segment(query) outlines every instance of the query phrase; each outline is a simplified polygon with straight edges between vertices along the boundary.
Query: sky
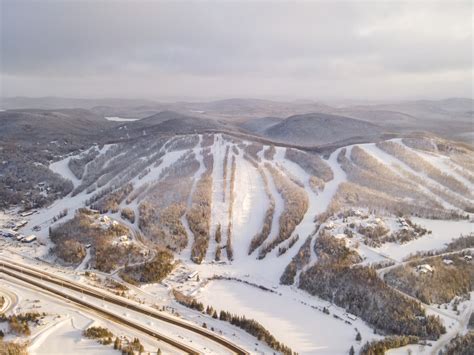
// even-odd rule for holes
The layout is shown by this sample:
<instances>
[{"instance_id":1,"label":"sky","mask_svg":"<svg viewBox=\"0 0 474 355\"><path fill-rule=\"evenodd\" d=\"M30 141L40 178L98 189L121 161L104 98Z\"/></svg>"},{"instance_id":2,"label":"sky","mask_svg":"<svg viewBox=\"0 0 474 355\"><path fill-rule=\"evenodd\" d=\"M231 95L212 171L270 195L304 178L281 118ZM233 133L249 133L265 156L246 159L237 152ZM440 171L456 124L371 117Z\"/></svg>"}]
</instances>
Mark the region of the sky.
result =
<instances>
[{"instance_id":1,"label":"sky","mask_svg":"<svg viewBox=\"0 0 474 355\"><path fill-rule=\"evenodd\" d=\"M283 99L362 99L385 100L473 96L473 3L469 1L290 1L286 2L276 1L158 1L70 0L66 1L0 0L1 21L0 96L52 96L94 98L112 97L158 99L213 99L237 97Z\"/></svg>"}]
</instances>

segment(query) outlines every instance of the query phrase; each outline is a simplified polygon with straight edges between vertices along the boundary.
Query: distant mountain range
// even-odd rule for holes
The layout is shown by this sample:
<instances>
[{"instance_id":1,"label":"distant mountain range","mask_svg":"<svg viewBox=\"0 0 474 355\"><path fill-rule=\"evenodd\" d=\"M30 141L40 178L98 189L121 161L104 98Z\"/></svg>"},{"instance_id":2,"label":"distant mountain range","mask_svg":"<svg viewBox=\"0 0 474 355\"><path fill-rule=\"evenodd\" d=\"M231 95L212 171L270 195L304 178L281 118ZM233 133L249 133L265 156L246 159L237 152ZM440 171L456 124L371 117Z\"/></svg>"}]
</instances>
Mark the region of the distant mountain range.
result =
<instances>
[{"instance_id":1,"label":"distant mountain range","mask_svg":"<svg viewBox=\"0 0 474 355\"><path fill-rule=\"evenodd\" d=\"M283 102L255 99L231 99L207 102L186 102L162 103L149 100L117 99L75 99L48 97L41 98L14 97L2 99L0 107L11 111L3 112L1 116L4 126L8 127L8 121L21 116L22 120L33 119L39 115L45 127L53 123L60 129L64 123L58 121L61 116L73 128L78 130L84 122L84 130L126 126L128 136L142 134L144 129L151 133L188 133L196 131L215 130L237 131L291 144L310 145L324 144L347 139L353 137L373 137L385 132L397 133L420 132L430 132L452 139L472 141L474 103L473 99L459 98L436 100L404 101L396 103L384 103L369 105L351 105L335 107L312 101L301 101ZM134 122L109 122L103 119L109 116L140 119ZM124 131L110 131L108 137L123 136ZM34 122L29 125L35 126L39 122ZM4 129L3 134L10 130Z\"/></svg>"}]
</instances>

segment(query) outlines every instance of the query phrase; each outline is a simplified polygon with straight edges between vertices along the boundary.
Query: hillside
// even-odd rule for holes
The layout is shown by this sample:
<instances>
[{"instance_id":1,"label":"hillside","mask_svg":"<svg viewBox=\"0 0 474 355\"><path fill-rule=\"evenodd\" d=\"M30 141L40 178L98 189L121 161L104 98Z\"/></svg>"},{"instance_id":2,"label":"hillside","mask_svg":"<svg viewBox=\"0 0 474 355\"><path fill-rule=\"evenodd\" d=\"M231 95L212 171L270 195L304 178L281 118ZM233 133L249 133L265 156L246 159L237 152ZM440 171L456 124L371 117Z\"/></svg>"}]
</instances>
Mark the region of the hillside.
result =
<instances>
[{"instance_id":1,"label":"hillside","mask_svg":"<svg viewBox=\"0 0 474 355\"><path fill-rule=\"evenodd\" d=\"M439 250L462 234L467 235L472 229L474 169L472 165L473 150L468 146L431 136L416 136L373 143L353 144L336 149L326 158L297 149L268 145L224 134L151 134L152 129L168 133L190 118L167 112L140 122L146 132L138 138L97 146L49 165L51 173L69 181L70 187L64 194L50 196L57 201L32 215L19 233L38 235L38 248L26 248L29 255L74 268L112 273L140 287L140 294L156 300L155 292L168 295L171 287L208 305L240 314L251 315L295 349L302 349L298 334L304 334L311 349L321 344L341 352L350 347L358 332L367 341L380 339L373 329L388 335L415 336L436 343L446 329L446 321L431 314L451 314L456 318L455 308L437 313L437 308L426 306L396 290L379 276L373 267L384 269L385 265L405 266L405 259L415 252ZM469 274L460 270L456 287L448 296L465 303ZM327 331L314 333L306 325L323 329L328 325L344 337L338 343L328 339ZM423 285L438 289L440 284L419 284L420 292L424 292ZM200 273L197 280L187 279L194 272ZM172 258L179 261L177 269L172 269ZM455 264L465 267L466 260L461 259ZM459 323L466 317L465 312L459 315ZM155 257L166 251L164 260ZM265 304L253 301L265 298ZM8 248L16 247L12 239ZM181 304L180 312L188 312ZM403 281L404 274L396 274Z\"/></svg>"},{"instance_id":2,"label":"hillside","mask_svg":"<svg viewBox=\"0 0 474 355\"><path fill-rule=\"evenodd\" d=\"M365 136L370 137L376 136L383 131L381 127L368 122L337 115L317 113L292 116L287 118L281 122L271 126L264 130L263 135L276 140L296 144L312 146L320 144L330 143L339 140L344 140L348 138Z\"/></svg>"},{"instance_id":3,"label":"hillside","mask_svg":"<svg viewBox=\"0 0 474 355\"><path fill-rule=\"evenodd\" d=\"M0 112L0 123L3 127L0 131L0 139L5 140L11 140L17 143L23 143L27 144L32 143L32 139L37 142L48 142L55 140L66 141L70 139L76 141L83 141L84 144L100 137L100 135L110 128L116 126L116 124L106 121L101 116L84 109L67 109L49 110L28 109L24 110L9 110Z\"/></svg>"}]
</instances>

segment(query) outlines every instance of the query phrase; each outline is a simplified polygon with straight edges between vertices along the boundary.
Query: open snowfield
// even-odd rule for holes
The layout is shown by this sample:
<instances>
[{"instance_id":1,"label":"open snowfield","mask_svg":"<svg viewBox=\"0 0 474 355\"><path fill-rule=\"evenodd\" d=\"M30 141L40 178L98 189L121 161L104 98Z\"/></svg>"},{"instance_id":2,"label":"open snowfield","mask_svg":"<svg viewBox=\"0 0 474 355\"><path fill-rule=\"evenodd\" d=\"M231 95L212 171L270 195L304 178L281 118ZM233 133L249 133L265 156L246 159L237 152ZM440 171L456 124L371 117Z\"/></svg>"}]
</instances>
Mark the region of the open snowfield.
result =
<instances>
[{"instance_id":1,"label":"open snowfield","mask_svg":"<svg viewBox=\"0 0 474 355\"><path fill-rule=\"evenodd\" d=\"M344 317L344 310L331 306L328 302L320 301L288 287L281 287L277 290L281 295L260 290L258 288L234 281L212 281L198 294L198 299L205 304L209 304L218 309L241 315L249 315L263 325L275 336L300 354L342 354L347 353L352 344L357 351L360 346L355 340L356 334L355 327L360 331L364 344L366 340L379 338L365 323L358 320L349 325L342 320L334 318L333 314L328 315L318 310L311 308L311 304L318 307L328 307L331 313Z\"/></svg>"},{"instance_id":2,"label":"open snowfield","mask_svg":"<svg viewBox=\"0 0 474 355\"><path fill-rule=\"evenodd\" d=\"M386 255L400 262L411 254L414 254L418 251L438 250L446 246L450 241L463 235L467 235L474 232L474 223L465 220L459 221L453 221L433 220L418 218L411 218L414 222L432 231L432 234L428 234L422 237L402 245L395 243L387 243L374 250Z\"/></svg>"}]
</instances>

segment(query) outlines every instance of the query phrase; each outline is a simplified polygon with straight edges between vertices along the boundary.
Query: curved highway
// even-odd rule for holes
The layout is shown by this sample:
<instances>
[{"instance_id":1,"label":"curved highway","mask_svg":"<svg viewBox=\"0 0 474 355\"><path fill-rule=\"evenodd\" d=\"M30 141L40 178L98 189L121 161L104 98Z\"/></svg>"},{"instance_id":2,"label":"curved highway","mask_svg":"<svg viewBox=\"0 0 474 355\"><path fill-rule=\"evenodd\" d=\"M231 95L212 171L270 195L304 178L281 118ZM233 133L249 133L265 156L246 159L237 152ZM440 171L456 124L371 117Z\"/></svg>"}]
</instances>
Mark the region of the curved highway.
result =
<instances>
[{"instance_id":1,"label":"curved highway","mask_svg":"<svg viewBox=\"0 0 474 355\"><path fill-rule=\"evenodd\" d=\"M145 315L182 328L195 333L212 341L226 348L234 354L243 355L251 354L239 346L220 336L204 328L164 314L159 312L133 303L125 299L85 286L73 281L62 278L26 265L0 259L0 271L8 275L42 288L66 298L70 299L74 297L50 287L44 284L47 282L67 288L81 293L85 295L91 296ZM154 334L148 334L156 337L161 340L165 341L178 348L193 354L197 352L193 349L185 349L178 347L182 344L166 337L153 332ZM118 318L122 318L103 309L97 306L99 312L109 312L111 317ZM117 319L122 323L127 322L127 325L132 326L130 321L126 319ZM80 303L87 303L77 297L73 302ZM91 308L89 302L85 305ZM29 279L33 278L37 280Z\"/></svg>"}]
</instances>

